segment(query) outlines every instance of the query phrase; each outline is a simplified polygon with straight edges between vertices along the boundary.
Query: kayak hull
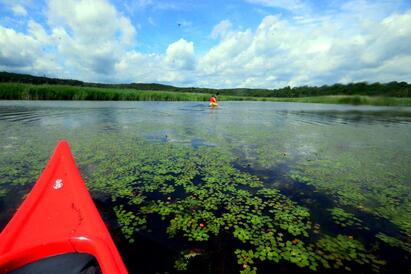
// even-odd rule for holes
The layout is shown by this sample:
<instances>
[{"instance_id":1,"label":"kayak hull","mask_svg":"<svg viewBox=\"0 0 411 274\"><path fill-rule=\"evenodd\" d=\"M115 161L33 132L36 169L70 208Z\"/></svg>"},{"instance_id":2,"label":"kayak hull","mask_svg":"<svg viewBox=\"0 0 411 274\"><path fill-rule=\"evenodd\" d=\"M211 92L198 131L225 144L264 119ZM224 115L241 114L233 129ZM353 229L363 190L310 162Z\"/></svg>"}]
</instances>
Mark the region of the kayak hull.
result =
<instances>
[{"instance_id":1,"label":"kayak hull","mask_svg":"<svg viewBox=\"0 0 411 274\"><path fill-rule=\"evenodd\" d=\"M72 156L67 142L63 140L57 146L45 169L29 194L0 235L0 273L6 273L23 266L41 259L66 253L86 253L95 257L103 273L128 273L115 245L89 193Z\"/></svg>"},{"instance_id":2,"label":"kayak hull","mask_svg":"<svg viewBox=\"0 0 411 274\"><path fill-rule=\"evenodd\" d=\"M218 105L218 103L210 103L209 106L212 107L217 107Z\"/></svg>"}]
</instances>

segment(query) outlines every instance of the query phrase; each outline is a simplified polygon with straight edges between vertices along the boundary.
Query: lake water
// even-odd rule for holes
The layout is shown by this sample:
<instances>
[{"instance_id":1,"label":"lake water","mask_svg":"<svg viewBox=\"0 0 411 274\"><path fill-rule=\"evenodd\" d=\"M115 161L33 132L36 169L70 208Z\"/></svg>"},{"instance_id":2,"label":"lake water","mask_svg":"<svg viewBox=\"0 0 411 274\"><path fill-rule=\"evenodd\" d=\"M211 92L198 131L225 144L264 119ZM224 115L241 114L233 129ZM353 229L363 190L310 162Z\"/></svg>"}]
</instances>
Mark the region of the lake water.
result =
<instances>
[{"instance_id":1,"label":"lake water","mask_svg":"<svg viewBox=\"0 0 411 274\"><path fill-rule=\"evenodd\" d=\"M68 139L77 163L92 195L110 230L131 273L172 273L182 271L195 273L311 273L409 273L411 248L411 108L260 102L222 102L220 107L212 109L204 102L122 102L0 101L0 229L4 226L35 182L45 165L59 139Z\"/></svg>"}]
</instances>

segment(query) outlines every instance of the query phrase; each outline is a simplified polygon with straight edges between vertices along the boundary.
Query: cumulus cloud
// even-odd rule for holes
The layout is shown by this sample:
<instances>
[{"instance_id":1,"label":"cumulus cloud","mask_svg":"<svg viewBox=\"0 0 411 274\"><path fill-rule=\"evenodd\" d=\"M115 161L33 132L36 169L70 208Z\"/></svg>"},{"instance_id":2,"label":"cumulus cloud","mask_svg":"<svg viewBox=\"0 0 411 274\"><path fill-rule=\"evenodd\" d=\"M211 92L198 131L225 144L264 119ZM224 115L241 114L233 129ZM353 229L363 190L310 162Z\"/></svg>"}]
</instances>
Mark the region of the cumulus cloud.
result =
<instances>
[{"instance_id":1,"label":"cumulus cloud","mask_svg":"<svg viewBox=\"0 0 411 274\"><path fill-rule=\"evenodd\" d=\"M85 0L81 1L71 0L49 0L45 12L47 20L47 28L33 20L27 20L27 32L18 32L12 29L1 27L0 32L0 67L4 70L9 70L39 74L50 74L54 76L75 78L90 81L111 81L115 72L116 63L120 62L122 56L127 53L135 43L136 31L130 20L118 12L115 7L105 0Z\"/></svg>"},{"instance_id":2,"label":"cumulus cloud","mask_svg":"<svg viewBox=\"0 0 411 274\"><path fill-rule=\"evenodd\" d=\"M365 81L411 81L411 11L383 13L384 6L361 0L359 7L348 3L339 6L327 15L314 16L309 13L289 16L271 15L263 17L256 28L235 27L230 20L223 20L213 27L205 38L215 38L214 45L199 56L195 50L196 40L180 38L166 46L164 52L148 53L139 52L136 41L136 30L130 20L106 0L49 0L46 11L47 22L41 23L25 18L26 29L18 31L9 27L0 26L0 69L92 81L115 82L158 82L184 86L277 88L287 86L332 84L336 82ZM259 5L280 7L286 5L285 1L248 0ZM290 1L293 11L304 1ZM367 6L376 11L369 16L366 11ZM151 5L153 1L141 1L141 4Z\"/></svg>"},{"instance_id":3,"label":"cumulus cloud","mask_svg":"<svg viewBox=\"0 0 411 274\"><path fill-rule=\"evenodd\" d=\"M134 51L127 52L115 66L116 82L143 82L147 83L154 82L173 84L191 85L196 77L196 72L193 70L189 70L185 69L187 65L184 62L178 63L173 62L171 56L175 56L182 54L184 61L185 51L178 52L173 50L170 55L154 54L145 54L132 50ZM182 43L180 40L171 44L173 49L179 48ZM192 47L192 43L185 41L183 42L188 44L188 48ZM190 68L193 65L189 65Z\"/></svg>"},{"instance_id":4,"label":"cumulus cloud","mask_svg":"<svg viewBox=\"0 0 411 274\"><path fill-rule=\"evenodd\" d=\"M171 67L176 69L189 70L193 70L195 66L195 62L194 49L193 42L189 42L184 39L181 39L169 45L166 51L166 63Z\"/></svg>"},{"instance_id":5,"label":"cumulus cloud","mask_svg":"<svg viewBox=\"0 0 411 274\"><path fill-rule=\"evenodd\" d=\"M199 67L204 75L208 75L209 83L219 83L237 86L254 87L269 87L330 84L349 79L353 81L376 81L411 80L411 68L398 67L394 64L404 64L404 60L408 60L411 55L411 11L403 14L394 14L379 21L373 21L367 24L362 21L357 22L354 29L348 28L344 21L307 25L303 28L280 16L266 16L255 31L250 30L233 32L205 54L199 61ZM223 79L232 79L229 82Z\"/></svg>"},{"instance_id":6,"label":"cumulus cloud","mask_svg":"<svg viewBox=\"0 0 411 274\"><path fill-rule=\"evenodd\" d=\"M111 4L104 0L86 0L82 1L68 0L49 0L47 13L49 26L53 29L51 36L57 48L58 53L64 56L66 65L72 69L73 73L80 75L85 74L94 75L94 80L105 79L109 74L114 72L115 64L119 61L121 56L134 42L136 31L129 19L121 15Z\"/></svg>"},{"instance_id":7,"label":"cumulus cloud","mask_svg":"<svg viewBox=\"0 0 411 274\"><path fill-rule=\"evenodd\" d=\"M19 33L14 30L9 28L5 28L0 26L0 65L7 67L25 67L30 66L33 64L40 49L40 44L36 40L29 36Z\"/></svg>"},{"instance_id":8,"label":"cumulus cloud","mask_svg":"<svg viewBox=\"0 0 411 274\"><path fill-rule=\"evenodd\" d=\"M115 69L117 74L119 78L117 80L121 81L136 82L136 81L143 82L152 82L157 79L152 76L159 76L161 71L165 68L164 58L158 54L143 54L134 50L132 50L123 55L119 61L115 65Z\"/></svg>"},{"instance_id":9,"label":"cumulus cloud","mask_svg":"<svg viewBox=\"0 0 411 274\"><path fill-rule=\"evenodd\" d=\"M52 54L43 51L45 43L42 31L37 23L33 21L30 21L31 28L28 34L19 33L12 29L0 26L0 70L10 70L25 73L30 73L40 75L54 75L61 70L60 66L56 63Z\"/></svg>"},{"instance_id":10,"label":"cumulus cloud","mask_svg":"<svg viewBox=\"0 0 411 274\"><path fill-rule=\"evenodd\" d=\"M213 48L210 49L200 60L200 69L206 73L211 75L220 73L224 71L224 74L233 74L234 71L241 71L245 68L235 66L235 64L239 64L243 65L246 60L244 60L244 55L247 55L247 51L253 38L252 31L247 31L241 32L242 31L234 33L228 37L226 37L223 41Z\"/></svg>"}]
</instances>

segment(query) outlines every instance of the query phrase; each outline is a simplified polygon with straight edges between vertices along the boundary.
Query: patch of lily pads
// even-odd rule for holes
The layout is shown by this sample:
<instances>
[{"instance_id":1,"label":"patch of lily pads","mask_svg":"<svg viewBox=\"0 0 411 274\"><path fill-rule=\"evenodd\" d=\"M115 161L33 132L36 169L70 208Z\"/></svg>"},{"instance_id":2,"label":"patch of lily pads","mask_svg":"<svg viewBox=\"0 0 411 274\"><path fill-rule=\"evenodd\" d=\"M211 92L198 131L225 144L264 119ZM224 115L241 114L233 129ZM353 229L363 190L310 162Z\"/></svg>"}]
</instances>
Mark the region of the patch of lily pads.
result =
<instances>
[{"instance_id":1,"label":"patch of lily pads","mask_svg":"<svg viewBox=\"0 0 411 274\"><path fill-rule=\"evenodd\" d=\"M5 200L11 192L21 199L26 194L42 170L57 140L63 137L69 139L75 157L94 199L112 206L113 231L119 231L122 237L132 245L138 245L139 236L152 233L151 218L158 217L162 222L162 229L168 237L181 243L173 266L176 271L191 270L194 260L216 252L206 244L215 241L226 241L232 243L229 247L241 273L258 273L261 265L271 265L274 272L277 263L286 263L315 271L327 269L354 272L361 267L377 272L384 270L386 261L378 249L378 243L385 243L394 248L410 252L410 190L407 180L410 170L405 164L410 157L388 150L378 151L375 147L365 148L345 143L346 131L334 128L334 134L322 129L314 133L310 127L286 125L273 134L272 124L265 129L251 123L242 127L234 123L216 124L214 129L200 126L190 130L211 145L193 147L185 133L186 128L173 125L173 131L159 141L147 139L147 134L158 131L158 127L165 124L141 124L139 129L119 130L117 125L111 132L103 131L99 127L72 131L51 130L47 136L35 130L9 129L8 135L25 139L0 139L0 145L3 149L0 155L0 199ZM314 190L325 194L336 203L323 210L341 230L336 232L323 229L307 205L284 194L278 186L289 180L312 186ZM366 242L359 236L345 231L353 229L359 233L368 233L368 223L357 212L378 216L398 226L396 233L378 232L375 236L375 242ZM366 141L366 131L357 134ZM185 141L180 143L182 135Z\"/></svg>"},{"instance_id":2,"label":"patch of lily pads","mask_svg":"<svg viewBox=\"0 0 411 274\"><path fill-rule=\"evenodd\" d=\"M228 151L224 151L211 147L201 147L195 150L184 146L173 144L154 144L140 140L134 140L133 145L123 140L124 144L114 146L106 145L104 155L97 155L100 163L85 177L89 187L95 195L107 197L117 204L114 209L118 224L124 236L132 243L139 232L149 229L148 217L157 215L167 224L165 230L169 237L182 238L195 247L197 243L207 242L213 238L231 238L245 248L234 248L232 252L236 255L241 273L257 273L259 262L269 261L274 264L283 261L314 270L333 267L350 269L353 264L369 264L377 272L383 263L360 242L343 235L336 236L320 233L319 225L312 222L309 210L288 198L277 189L268 186L256 176L235 168L236 156ZM183 253L175 260L175 269L180 270L189 269L191 259L202 254L191 256ZM88 161L84 159L81 166L83 170L90 169ZM355 217L343 214L346 220L357 221ZM83 157L90 157L83 152Z\"/></svg>"},{"instance_id":3,"label":"patch of lily pads","mask_svg":"<svg viewBox=\"0 0 411 274\"><path fill-rule=\"evenodd\" d=\"M333 208L328 210L331 214L332 218L334 222L342 227L363 227L363 226L362 221L353 214L349 213L344 210L340 208ZM364 227L365 229L369 230L369 228L368 227Z\"/></svg>"},{"instance_id":4,"label":"patch of lily pads","mask_svg":"<svg viewBox=\"0 0 411 274\"><path fill-rule=\"evenodd\" d=\"M379 233L375 236L378 238L382 241L386 243L391 246L401 248L411 254L411 244L405 240L404 239L400 240L394 237L387 235L383 233Z\"/></svg>"}]
</instances>

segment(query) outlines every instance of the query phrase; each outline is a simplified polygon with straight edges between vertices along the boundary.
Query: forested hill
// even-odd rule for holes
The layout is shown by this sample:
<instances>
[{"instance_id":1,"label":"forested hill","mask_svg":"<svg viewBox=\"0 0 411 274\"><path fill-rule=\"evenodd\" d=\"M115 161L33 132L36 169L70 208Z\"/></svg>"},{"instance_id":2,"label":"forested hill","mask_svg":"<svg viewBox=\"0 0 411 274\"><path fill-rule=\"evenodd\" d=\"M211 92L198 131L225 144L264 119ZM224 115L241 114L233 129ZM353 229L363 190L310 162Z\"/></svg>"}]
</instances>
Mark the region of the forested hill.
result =
<instances>
[{"instance_id":1,"label":"forested hill","mask_svg":"<svg viewBox=\"0 0 411 274\"><path fill-rule=\"evenodd\" d=\"M319 87L304 86L291 88L287 87L276 89L251 89L245 88L223 89L216 89L189 87L176 87L167 85L152 83L109 84L91 83L76 80L66 79L62 79L34 76L30 75L5 72L0 72L0 82L7 82L36 84L52 84L91 87L117 88L122 89L150 90L155 91L168 91L185 92L204 93L226 95L261 97L304 97L313 96L336 95L356 95L379 96L406 97L411 97L411 85L405 82L371 83L362 82L358 83L342 84L326 85Z\"/></svg>"}]
</instances>

